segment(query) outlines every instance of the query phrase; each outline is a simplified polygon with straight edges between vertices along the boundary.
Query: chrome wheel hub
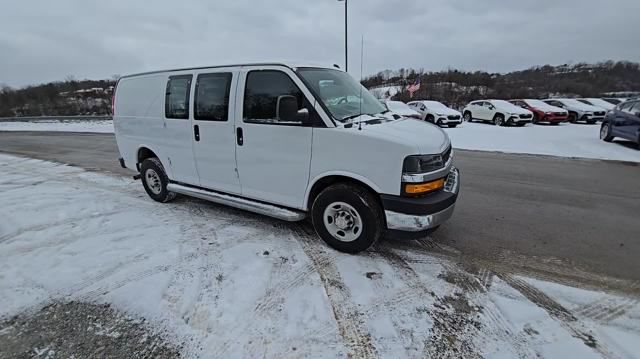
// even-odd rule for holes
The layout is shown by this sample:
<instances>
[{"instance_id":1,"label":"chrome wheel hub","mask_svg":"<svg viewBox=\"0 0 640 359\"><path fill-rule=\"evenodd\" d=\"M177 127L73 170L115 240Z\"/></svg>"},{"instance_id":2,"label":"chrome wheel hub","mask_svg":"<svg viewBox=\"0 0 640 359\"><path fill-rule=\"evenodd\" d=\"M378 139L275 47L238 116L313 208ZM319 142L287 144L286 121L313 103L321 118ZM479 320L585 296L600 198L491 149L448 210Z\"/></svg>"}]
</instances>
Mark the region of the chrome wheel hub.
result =
<instances>
[{"instance_id":1,"label":"chrome wheel hub","mask_svg":"<svg viewBox=\"0 0 640 359\"><path fill-rule=\"evenodd\" d=\"M609 127L605 125L603 126L602 127L600 133L600 138L603 139L607 136L608 128Z\"/></svg>"},{"instance_id":2,"label":"chrome wheel hub","mask_svg":"<svg viewBox=\"0 0 640 359\"><path fill-rule=\"evenodd\" d=\"M362 221L359 213L349 204L342 202L334 202L325 209L323 219L325 227L330 234L337 240L345 242L350 242L356 240L359 236L362 230Z\"/></svg>"},{"instance_id":3,"label":"chrome wheel hub","mask_svg":"<svg viewBox=\"0 0 640 359\"><path fill-rule=\"evenodd\" d=\"M147 169L145 173L145 181L148 187L152 192L153 193L157 195L161 193L162 189L162 186L160 178L158 174L155 170L151 169Z\"/></svg>"}]
</instances>

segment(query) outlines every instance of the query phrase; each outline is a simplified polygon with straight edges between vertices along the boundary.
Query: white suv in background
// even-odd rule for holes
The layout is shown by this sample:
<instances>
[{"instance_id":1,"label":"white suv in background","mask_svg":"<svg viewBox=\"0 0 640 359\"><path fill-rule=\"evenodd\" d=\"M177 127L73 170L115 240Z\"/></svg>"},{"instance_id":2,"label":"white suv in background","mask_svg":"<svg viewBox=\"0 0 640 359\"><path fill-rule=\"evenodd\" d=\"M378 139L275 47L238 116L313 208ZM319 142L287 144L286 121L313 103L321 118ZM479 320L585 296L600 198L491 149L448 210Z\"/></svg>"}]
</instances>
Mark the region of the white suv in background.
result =
<instances>
[{"instance_id":1,"label":"white suv in background","mask_svg":"<svg viewBox=\"0 0 640 359\"><path fill-rule=\"evenodd\" d=\"M523 126L528 123L531 123L533 118L533 112L522 108L504 100L482 100L480 101L473 101L466 106L463 111L465 121L471 122L474 120L487 121L499 126L510 125Z\"/></svg>"},{"instance_id":2,"label":"white suv in background","mask_svg":"<svg viewBox=\"0 0 640 359\"><path fill-rule=\"evenodd\" d=\"M606 110L602 108L586 104L575 99L558 98L543 100L547 104L565 109L569 112L569 122L574 123L578 121L583 121L589 124L593 124L604 119L606 114Z\"/></svg>"},{"instance_id":3,"label":"white suv in background","mask_svg":"<svg viewBox=\"0 0 640 359\"><path fill-rule=\"evenodd\" d=\"M414 101L407 103L411 108L417 111L421 114L423 120L442 126L445 125L449 127L455 127L462 123L462 115L460 112L456 111L437 101L421 100L423 101Z\"/></svg>"}]
</instances>

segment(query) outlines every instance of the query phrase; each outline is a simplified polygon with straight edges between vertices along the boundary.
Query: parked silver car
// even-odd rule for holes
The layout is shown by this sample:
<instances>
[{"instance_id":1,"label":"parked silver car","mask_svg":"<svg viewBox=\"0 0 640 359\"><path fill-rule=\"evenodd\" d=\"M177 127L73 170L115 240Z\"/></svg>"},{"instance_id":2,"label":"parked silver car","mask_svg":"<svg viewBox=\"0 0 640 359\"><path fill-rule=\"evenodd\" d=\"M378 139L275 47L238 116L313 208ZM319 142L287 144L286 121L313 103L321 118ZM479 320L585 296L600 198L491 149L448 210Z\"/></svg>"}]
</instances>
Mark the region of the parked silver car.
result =
<instances>
[{"instance_id":1,"label":"parked silver car","mask_svg":"<svg viewBox=\"0 0 640 359\"><path fill-rule=\"evenodd\" d=\"M576 122L581 121L592 124L603 120L606 114L606 110L602 108L583 103L575 99L558 98L556 99L550 99L542 100L547 104L565 109L569 112L569 122L575 123Z\"/></svg>"}]
</instances>

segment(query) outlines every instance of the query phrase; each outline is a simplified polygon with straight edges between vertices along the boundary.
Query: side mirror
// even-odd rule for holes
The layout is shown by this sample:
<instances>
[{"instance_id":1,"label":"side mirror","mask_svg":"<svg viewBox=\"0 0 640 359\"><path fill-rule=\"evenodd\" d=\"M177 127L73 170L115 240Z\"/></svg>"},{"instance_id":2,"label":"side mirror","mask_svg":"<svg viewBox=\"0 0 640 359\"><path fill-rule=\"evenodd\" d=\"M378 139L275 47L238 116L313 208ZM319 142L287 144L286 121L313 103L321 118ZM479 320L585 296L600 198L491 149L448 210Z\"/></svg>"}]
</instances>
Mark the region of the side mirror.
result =
<instances>
[{"instance_id":1,"label":"side mirror","mask_svg":"<svg viewBox=\"0 0 640 359\"><path fill-rule=\"evenodd\" d=\"M302 108L296 112L295 119L295 121L299 122L304 126L310 126L312 125L310 117L309 110L306 108Z\"/></svg>"},{"instance_id":2,"label":"side mirror","mask_svg":"<svg viewBox=\"0 0 640 359\"><path fill-rule=\"evenodd\" d=\"M296 121L296 117L298 110L298 102L296 97L289 95L282 95L277 98L276 111L278 121L285 122L292 122Z\"/></svg>"},{"instance_id":3,"label":"side mirror","mask_svg":"<svg viewBox=\"0 0 640 359\"><path fill-rule=\"evenodd\" d=\"M287 95L283 95L278 97L277 101L276 110L278 121L283 122L295 122L300 123L305 126L310 124L310 117L309 110L305 108L298 110L298 102L296 96Z\"/></svg>"}]
</instances>

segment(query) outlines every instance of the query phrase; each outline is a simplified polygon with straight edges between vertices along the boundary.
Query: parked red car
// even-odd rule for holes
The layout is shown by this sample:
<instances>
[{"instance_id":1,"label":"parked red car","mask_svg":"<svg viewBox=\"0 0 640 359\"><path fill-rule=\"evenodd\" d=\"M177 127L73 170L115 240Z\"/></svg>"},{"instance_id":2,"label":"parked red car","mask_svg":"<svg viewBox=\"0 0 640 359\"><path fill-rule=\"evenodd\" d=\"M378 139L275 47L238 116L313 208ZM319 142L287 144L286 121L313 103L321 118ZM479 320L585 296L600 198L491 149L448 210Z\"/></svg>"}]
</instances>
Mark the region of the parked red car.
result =
<instances>
[{"instance_id":1,"label":"parked red car","mask_svg":"<svg viewBox=\"0 0 640 359\"><path fill-rule=\"evenodd\" d=\"M540 100L530 99L518 99L509 101L513 104L519 106L534 113L533 123L543 122L547 122L554 125L568 121L568 112L561 108L550 105Z\"/></svg>"}]
</instances>

